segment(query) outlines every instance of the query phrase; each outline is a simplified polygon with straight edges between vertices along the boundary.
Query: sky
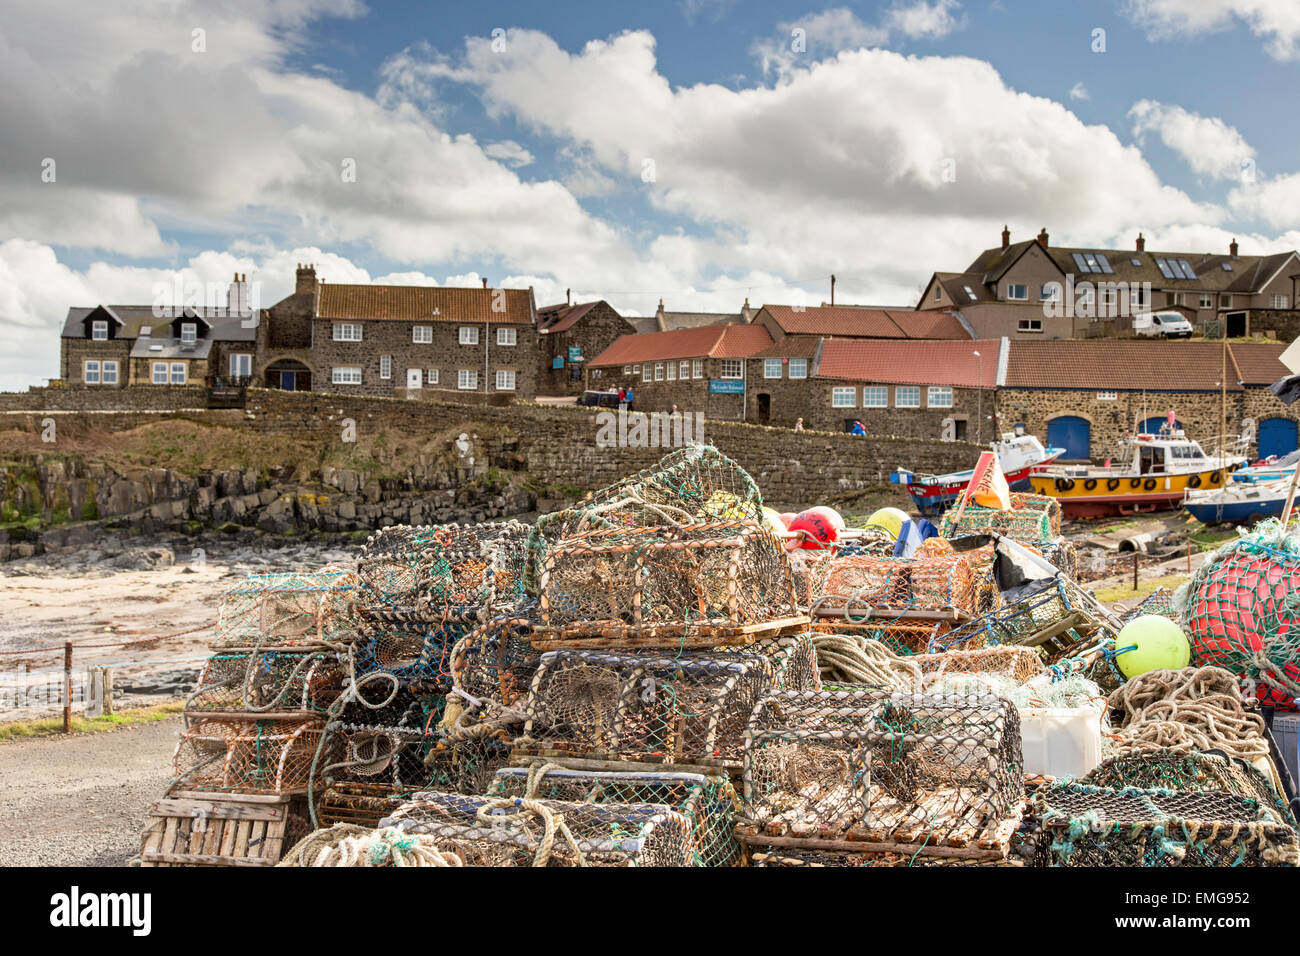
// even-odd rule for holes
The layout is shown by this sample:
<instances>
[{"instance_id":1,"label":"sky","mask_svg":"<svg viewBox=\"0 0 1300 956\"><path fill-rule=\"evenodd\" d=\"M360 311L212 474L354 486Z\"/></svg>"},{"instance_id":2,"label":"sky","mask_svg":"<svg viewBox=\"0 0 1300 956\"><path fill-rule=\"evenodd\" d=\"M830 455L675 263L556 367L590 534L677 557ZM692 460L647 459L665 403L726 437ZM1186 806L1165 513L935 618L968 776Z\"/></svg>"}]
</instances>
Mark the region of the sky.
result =
<instances>
[{"instance_id":1,"label":"sky","mask_svg":"<svg viewBox=\"0 0 1300 956\"><path fill-rule=\"evenodd\" d=\"M1223 252L1236 237L1244 254L1300 248L1300 134L1292 99L1300 83L1300 2L1291 0L888 0L876 3L752 0L385 2L349 0L4 0L0 27L0 390L20 389L58 375L58 335L69 306L152 303L176 287L221 303L233 272L246 273L262 307L292 292L295 265L309 261L326 282L534 287L538 304L603 297L628 316L666 309L737 311L742 303L821 303L835 273L837 302L914 305L932 271L961 271L1008 226L1015 241L1048 229L1052 243L1130 249L1140 230L1150 251Z\"/></svg>"}]
</instances>

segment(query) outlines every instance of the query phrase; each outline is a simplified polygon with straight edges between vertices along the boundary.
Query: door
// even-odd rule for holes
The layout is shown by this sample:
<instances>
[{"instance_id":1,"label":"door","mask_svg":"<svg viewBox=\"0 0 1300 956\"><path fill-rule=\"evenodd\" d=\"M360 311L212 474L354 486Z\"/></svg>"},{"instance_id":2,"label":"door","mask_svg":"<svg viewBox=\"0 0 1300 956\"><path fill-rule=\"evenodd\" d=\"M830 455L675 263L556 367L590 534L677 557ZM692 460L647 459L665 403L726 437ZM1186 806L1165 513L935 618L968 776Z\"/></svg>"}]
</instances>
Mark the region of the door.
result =
<instances>
[{"instance_id":1,"label":"door","mask_svg":"<svg viewBox=\"0 0 1300 956\"><path fill-rule=\"evenodd\" d=\"M764 425L769 424L771 415L771 395L766 393L761 393L757 395L757 415L758 423Z\"/></svg>"},{"instance_id":2,"label":"door","mask_svg":"<svg viewBox=\"0 0 1300 956\"><path fill-rule=\"evenodd\" d=\"M1240 337L1244 337L1246 333L1246 313L1242 312L1228 313L1225 318L1227 333L1227 337L1231 338Z\"/></svg>"},{"instance_id":3,"label":"door","mask_svg":"<svg viewBox=\"0 0 1300 956\"><path fill-rule=\"evenodd\" d=\"M412 368L407 370L407 389L418 389L422 387L423 371L418 368Z\"/></svg>"},{"instance_id":4,"label":"door","mask_svg":"<svg viewBox=\"0 0 1300 956\"><path fill-rule=\"evenodd\" d=\"M1260 421L1258 429L1258 454L1261 459L1275 455L1280 457L1293 451L1299 446L1298 440L1300 428L1294 420L1281 418L1271 418Z\"/></svg>"},{"instance_id":5,"label":"door","mask_svg":"<svg viewBox=\"0 0 1300 956\"><path fill-rule=\"evenodd\" d=\"M280 371L280 388L283 390L296 390L296 372L292 371Z\"/></svg>"},{"instance_id":6,"label":"door","mask_svg":"<svg viewBox=\"0 0 1300 956\"><path fill-rule=\"evenodd\" d=\"M1065 449L1062 459L1086 461L1090 459L1090 423L1085 419L1075 416L1061 416L1048 421L1048 445L1052 447L1060 447Z\"/></svg>"}]
</instances>

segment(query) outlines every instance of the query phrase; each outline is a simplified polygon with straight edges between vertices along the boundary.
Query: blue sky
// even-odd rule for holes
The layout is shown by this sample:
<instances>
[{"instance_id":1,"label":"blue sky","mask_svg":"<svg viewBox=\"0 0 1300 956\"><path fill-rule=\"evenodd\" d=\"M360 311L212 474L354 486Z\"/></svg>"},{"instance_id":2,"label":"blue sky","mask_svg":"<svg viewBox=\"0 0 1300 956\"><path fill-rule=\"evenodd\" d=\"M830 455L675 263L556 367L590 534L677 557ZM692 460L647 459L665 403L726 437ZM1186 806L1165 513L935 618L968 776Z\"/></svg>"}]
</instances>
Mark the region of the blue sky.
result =
<instances>
[{"instance_id":1,"label":"blue sky","mask_svg":"<svg viewBox=\"0 0 1300 956\"><path fill-rule=\"evenodd\" d=\"M434 4L348 0L123 0L110 19L92 0L20 0L0 19L0 321L16 348L0 359L0 388L20 387L57 374L57 330L69 305L146 301L177 273L219 286L234 270L250 273L267 305L289 291L294 263L312 260L326 280L533 285L541 304L564 296L605 297L629 315L666 307L735 309L747 295L753 302L819 302L834 271L840 296L852 301L908 305L933 270L960 270L1008 224L1018 239L1047 226L1056 242L1128 248L1140 229L1150 248L1215 252L1237 237L1246 253L1300 246L1300 132L1289 97L1300 81L1300 13L1294 0L1007 0L778 3L772 0ZM804 30L806 49L791 50L793 29ZM46 160L58 163L54 182L40 178ZM345 183L338 170L351 160L358 176ZM1094 52L1096 30L1105 30L1105 52Z\"/></svg>"}]
</instances>

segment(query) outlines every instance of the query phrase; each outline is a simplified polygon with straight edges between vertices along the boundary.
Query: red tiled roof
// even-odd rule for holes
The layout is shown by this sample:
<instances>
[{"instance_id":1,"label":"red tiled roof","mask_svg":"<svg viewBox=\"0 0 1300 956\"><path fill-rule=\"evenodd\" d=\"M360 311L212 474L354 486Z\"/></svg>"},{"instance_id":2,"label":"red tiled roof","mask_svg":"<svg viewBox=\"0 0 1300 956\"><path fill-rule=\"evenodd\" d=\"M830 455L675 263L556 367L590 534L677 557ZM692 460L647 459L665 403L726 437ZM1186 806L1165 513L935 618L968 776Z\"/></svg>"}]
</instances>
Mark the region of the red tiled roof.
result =
<instances>
[{"instance_id":1,"label":"red tiled roof","mask_svg":"<svg viewBox=\"0 0 1300 956\"><path fill-rule=\"evenodd\" d=\"M766 329L760 326L740 325L708 326L663 332L623 335L590 362L590 367L613 366L678 359L711 357L718 358L749 358L766 347L773 341Z\"/></svg>"},{"instance_id":2,"label":"red tiled roof","mask_svg":"<svg viewBox=\"0 0 1300 956\"><path fill-rule=\"evenodd\" d=\"M595 301L587 303L568 305L561 305L538 310L539 329L550 334L557 334L565 331L570 328L600 302Z\"/></svg>"},{"instance_id":3,"label":"red tiled roof","mask_svg":"<svg viewBox=\"0 0 1300 956\"><path fill-rule=\"evenodd\" d=\"M1217 342L1194 342L1123 340L1066 340L1035 342L1011 341L1005 383L1005 387L1123 390L1158 390L1217 391L1222 377L1222 344ZM1228 360L1227 389L1232 392L1240 389L1231 356ZM1248 359L1253 372L1266 363ZM1243 346L1229 346L1235 354Z\"/></svg>"},{"instance_id":4,"label":"red tiled roof","mask_svg":"<svg viewBox=\"0 0 1300 956\"><path fill-rule=\"evenodd\" d=\"M1270 385L1285 376L1292 374L1280 361L1279 357L1287 346L1282 343L1241 343L1229 345L1230 361L1234 360L1240 373L1239 379L1247 385Z\"/></svg>"},{"instance_id":5,"label":"red tiled roof","mask_svg":"<svg viewBox=\"0 0 1300 956\"><path fill-rule=\"evenodd\" d=\"M414 321L474 322L526 324L533 321L531 295L528 289L497 289L363 285L321 283L319 287L318 317L332 319L388 319ZM503 311L493 311L494 300L504 303Z\"/></svg>"},{"instance_id":6,"label":"red tiled roof","mask_svg":"<svg viewBox=\"0 0 1300 956\"><path fill-rule=\"evenodd\" d=\"M752 357L757 358L810 358L815 355L819 342L823 341L822 336L806 335L792 335L773 342L759 352L755 353Z\"/></svg>"},{"instance_id":7,"label":"red tiled roof","mask_svg":"<svg viewBox=\"0 0 1300 956\"><path fill-rule=\"evenodd\" d=\"M836 338L824 341L820 365L816 373L819 378L904 384L944 385L993 388L996 382L1001 340L931 341L870 341ZM973 355L978 350L982 356Z\"/></svg>"},{"instance_id":8,"label":"red tiled roof","mask_svg":"<svg viewBox=\"0 0 1300 956\"><path fill-rule=\"evenodd\" d=\"M973 338L953 313L938 310L930 311L904 312L890 312L891 316L908 337L914 339L945 340L962 340L969 341Z\"/></svg>"},{"instance_id":9,"label":"red tiled roof","mask_svg":"<svg viewBox=\"0 0 1300 956\"><path fill-rule=\"evenodd\" d=\"M786 333L867 337L874 338L906 338L907 334L894 319L892 313L886 310L848 307L808 307L801 309L786 305L764 305L763 307Z\"/></svg>"}]
</instances>

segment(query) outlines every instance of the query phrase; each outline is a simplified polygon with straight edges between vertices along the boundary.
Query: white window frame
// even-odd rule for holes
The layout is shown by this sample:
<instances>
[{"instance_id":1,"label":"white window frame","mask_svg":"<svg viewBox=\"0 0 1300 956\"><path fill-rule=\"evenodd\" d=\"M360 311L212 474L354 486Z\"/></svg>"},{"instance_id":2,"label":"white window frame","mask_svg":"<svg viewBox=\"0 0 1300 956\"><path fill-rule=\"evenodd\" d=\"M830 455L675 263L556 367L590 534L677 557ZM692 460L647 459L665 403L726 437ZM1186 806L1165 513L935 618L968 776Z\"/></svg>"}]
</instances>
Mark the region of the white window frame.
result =
<instances>
[{"instance_id":1,"label":"white window frame","mask_svg":"<svg viewBox=\"0 0 1300 956\"><path fill-rule=\"evenodd\" d=\"M181 334L180 339L183 344L194 344L197 339L197 323L189 322L183 322L181 325Z\"/></svg>"},{"instance_id":2,"label":"white window frame","mask_svg":"<svg viewBox=\"0 0 1300 956\"><path fill-rule=\"evenodd\" d=\"M1042 318L1022 318L1018 320L1018 326L1017 331L1023 333L1039 333L1043 332ZM1035 323L1037 327L1034 327Z\"/></svg>"},{"instance_id":3,"label":"white window frame","mask_svg":"<svg viewBox=\"0 0 1300 956\"><path fill-rule=\"evenodd\" d=\"M1028 301L1028 285L1023 283L1008 283L1006 289L1006 299L1009 301ZM1022 295L1015 295L1016 290L1023 290Z\"/></svg>"},{"instance_id":4,"label":"white window frame","mask_svg":"<svg viewBox=\"0 0 1300 956\"><path fill-rule=\"evenodd\" d=\"M363 332L361 323L334 323L332 335L333 341L346 342L361 342L363 339Z\"/></svg>"},{"instance_id":5,"label":"white window frame","mask_svg":"<svg viewBox=\"0 0 1300 956\"><path fill-rule=\"evenodd\" d=\"M458 333L458 340L460 345L466 345L475 346L479 344L479 330L477 326L460 326Z\"/></svg>"},{"instance_id":6,"label":"white window frame","mask_svg":"<svg viewBox=\"0 0 1300 956\"><path fill-rule=\"evenodd\" d=\"M331 383L337 385L358 385L362 384L363 378L362 368L357 367L332 367L331 372Z\"/></svg>"},{"instance_id":7,"label":"white window frame","mask_svg":"<svg viewBox=\"0 0 1300 956\"><path fill-rule=\"evenodd\" d=\"M884 386L863 386L862 405L865 408L888 408L888 387Z\"/></svg>"},{"instance_id":8,"label":"white window frame","mask_svg":"<svg viewBox=\"0 0 1300 956\"><path fill-rule=\"evenodd\" d=\"M1129 297L1130 309L1136 309L1145 308L1150 304L1146 302L1145 295L1145 289L1140 285L1135 288L1130 288L1129 293Z\"/></svg>"},{"instance_id":9,"label":"white window frame","mask_svg":"<svg viewBox=\"0 0 1300 956\"><path fill-rule=\"evenodd\" d=\"M1272 295L1270 298L1270 308L1275 309L1289 309L1289 295Z\"/></svg>"},{"instance_id":10,"label":"white window frame","mask_svg":"<svg viewBox=\"0 0 1300 956\"><path fill-rule=\"evenodd\" d=\"M183 385L187 384L187 367L185 362L171 362L170 369L169 383L173 385Z\"/></svg>"},{"instance_id":11,"label":"white window frame","mask_svg":"<svg viewBox=\"0 0 1300 956\"><path fill-rule=\"evenodd\" d=\"M690 379L690 364L689 360L681 360L679 363L679 371L678 375L679 379L684 381Z\"/></svg>"},{"instance_id":12,"label":"white window frame","mask_svg":"<svg viewBox=\"0 0 1300 956\"><path fill-rule=\"evenodd\" d=\"M720 365L720 378L730 380L739 380L744 378L744 367L742 359L722 359Z\"/></svg>"},{"instance_id":13,"label":"white window frame","mask_svg":"<svg viewBox=\"0 0 1300 956\"><path fill-rule=\"evenodd\" d=\"M99 360L85 360L83 363L83 382L86 384L101 384L101 365Z\"/></svg>"},{"instance_id":14,"label":"white window frame","mask_svg":"<svg viewBox=\"0 0 1300 956\"><path fill-rule=\"evenodd\" d=\"M253 356L249 353L231 353L228 360L229 374L231 378L244 377L251 377ZM240 371L240 367L247 364L247 372Z\"/></svg>"},{"instance_id":15,"label":"white window frame","mask_svg":"<svg viewBox=\"0 0 1300 956\"><path fill-rule=\"evenodd\" d=\"M92 320L92 335L91 337L93 341L108 341L108 326L109 324L107 320Z\"/></svg>"},{"instance_id":16,"label":"white window frame","mask_svg":"<svg viewBox=\"0 0 1300 956\"><path fill-rule=\"evenodd\" d=\"M516 390L516 374L515 370L498 369L495 374L495 386L497 391L510 391L512 392Z\"/></svg>"},{"instance_id":17,"label":"white window frame","mask_svg":"<svg viewBox=\"0 0 1300 956\"><path fill-rule=\"evenodd\" d=\"M857 391L856 387L850 386L837 386L832 388L832 408L856 408L857 395Z\"/></svg>"},{"instance_id":18,"label":"white window frame","mask_svg":"<svg viewBox=\"0 0 1300 956\"><path fill-rule=\"evenodd\" d=\"M157 385L164 385L168 384L169 376L169 363L165 362L153 362L151 369L151 383Z\"/></svg>"},{"instance_id":19,"label":"white window frame","mask_svg":"<svg viewBox=\"0 0 1300 956\"><path fill-rule=\"evenodd\" d=\"M788 370L787 374L790 379L807 379L807 358L790 358L788 365Z\"/></svg>"},{"instance_id":20,"label":"white window frame","mask_svg":"<svg viewBox=\"0 0 1300 956\"><path fill-rule=\"evenodd\" d=\"M778 379L782 378L782 363L780 358L766 358L764 361L764 373L763 377L766 379Z\"/></svg>"},{"instance_id":21,"label":"white window frame","mask_svg":"<svg viewBox=\"0 0 1300 956\"><path fill-rule=\"evenodd\" d=\"M438 385L440 370L436 368L428 368L426 371L426 384L431 385Z\"/></svg>"},{"instance_id":22,"label":"white window frame","mask_svg":"<svg viewBox=\"0 0 1300 956\"><path fill-rule=\"evenodd\" d=\"M664 362L658 362L654 364L654 381L664 381Z\"/></svg>"},{"instance_id":23,"label":"white window frame","mask_svg":"<svg viewBox=\"0 0 1300 956\"><path fill-rule=\"evenodd\" d=\"M117 360L102 360L101 365L101 384L108 385L114 385L119 384L119 366Z\"/></svg>"},{"instance_id":24,"label":"white window frame","mask_svg":"<svg viewBox=\"0 0 1300 956\"><path fill-rule=\"evenodd\" d=\"M1109 315L1113 315L1118 306L1118 290L1113 285L1102 290L1103 294L1101 302L1103 310Z\"/></svg>"},{"instance_id":25,"label":"white window frame","mask_svg":"<svg viewBox=\"0 0 1300 956\"><path fill-rule=\"evenodd\" d=\"M457 386L458 390L477 391L477 377L478 373L476 369L459 369L458 373Z\"/></svg>"},{"instance_id":26,"label":"white window frame","mask_svg":"<svg viewBox=\"0 0 1300 956\"><path fill-rule=\"evenodd\" d=\"M645 363L642 367L642 378L643 382L649 382L653 381L653 371L652 367L649 363Z\"/></svg>"},{"instance_id":27,"label":"white window frame","mask_svg":"<svg viewBox=\"0 0 1300 956\"><path fill-rule=\"evenodd\" d=\"M628 375L632 374L632 366L626 364L623 368L623 374Z\"/></svg>"},{"instance_id":28,"label":"white window frame","mask_svg":"<svg viewBox=\"0 0 1300 956\"><path fill-rule=\"evenodd\" d=\"M433 327L428 325L416 325L412 327L412 344L432 344L433 340Z\"/></svg>"},{"instance_id":29,"label":"white window frame","mask_svg":"<svg viewBox=\"0 0 1300 956\"><path fill-rule=\"evenodd\" d=\"M920 386L895 386L895 408L920 408L920 399L921 393ZM910 397L914 396L914 401L905 402L901 397L905 394Z\"/></svg>"},{"instance_id":30,"label":"white window frame","mask_svg":"<svg viewBox=\"0 0 1300 956\"><path fill-rule=\"evenodd\" d=\"M496 344L499 346L508 347L517 345L517 329L507 327L497 328L497 340Z\"/></svg>"},{"instance_id":31,"label":"white window frame","mask_svg":"<svg viewBox=\"0 0 1300 956\"><path fill-rule=\"evenodd\" d=\"M666 381L676 381L677 363L673 361L668 361L666 364Z\"/></svg>"},{"instance_id":32,"label":"white window frame","mask_svg":"<svg viewBox=\"0 0 1300 956\"><path fill-rule=\"evenodd\" d=\"M1214 299L1213 294L1201 293L1199 299L1199 309L1212 309L1214 306Z\"/></svg>"},{"instance_id":33,"label":"white window frame","mask_svg":"<svg viewBox=\"0 0 1300 956\"><path fill-rule=\"evenodd\" d=\"M1114 391L1100 391L1096 393L1096 401L1117 401L1118 397L1118 393Z\"/></svg>"},{"instance_id":34,"label":"white window frame","mask_svg":"<svg viewBox=\"0 0 1300 956\"><path fill-rule=\"evenodd\" d=\"M928 386L927 397L927 408L953 408L953 389L949 386Z\"/></svg>"},{"instance_id":35,"label":"white window frame","mask_svg":"<svg viewBox=\"0 0 1300 956\"><path fill-rule=\"evenodd\" d=\"M380 355L380 369L379 374L381 380L387 380L391 379L392 371L392 359L391 355Z\"/></svg>"}]
</instances>

